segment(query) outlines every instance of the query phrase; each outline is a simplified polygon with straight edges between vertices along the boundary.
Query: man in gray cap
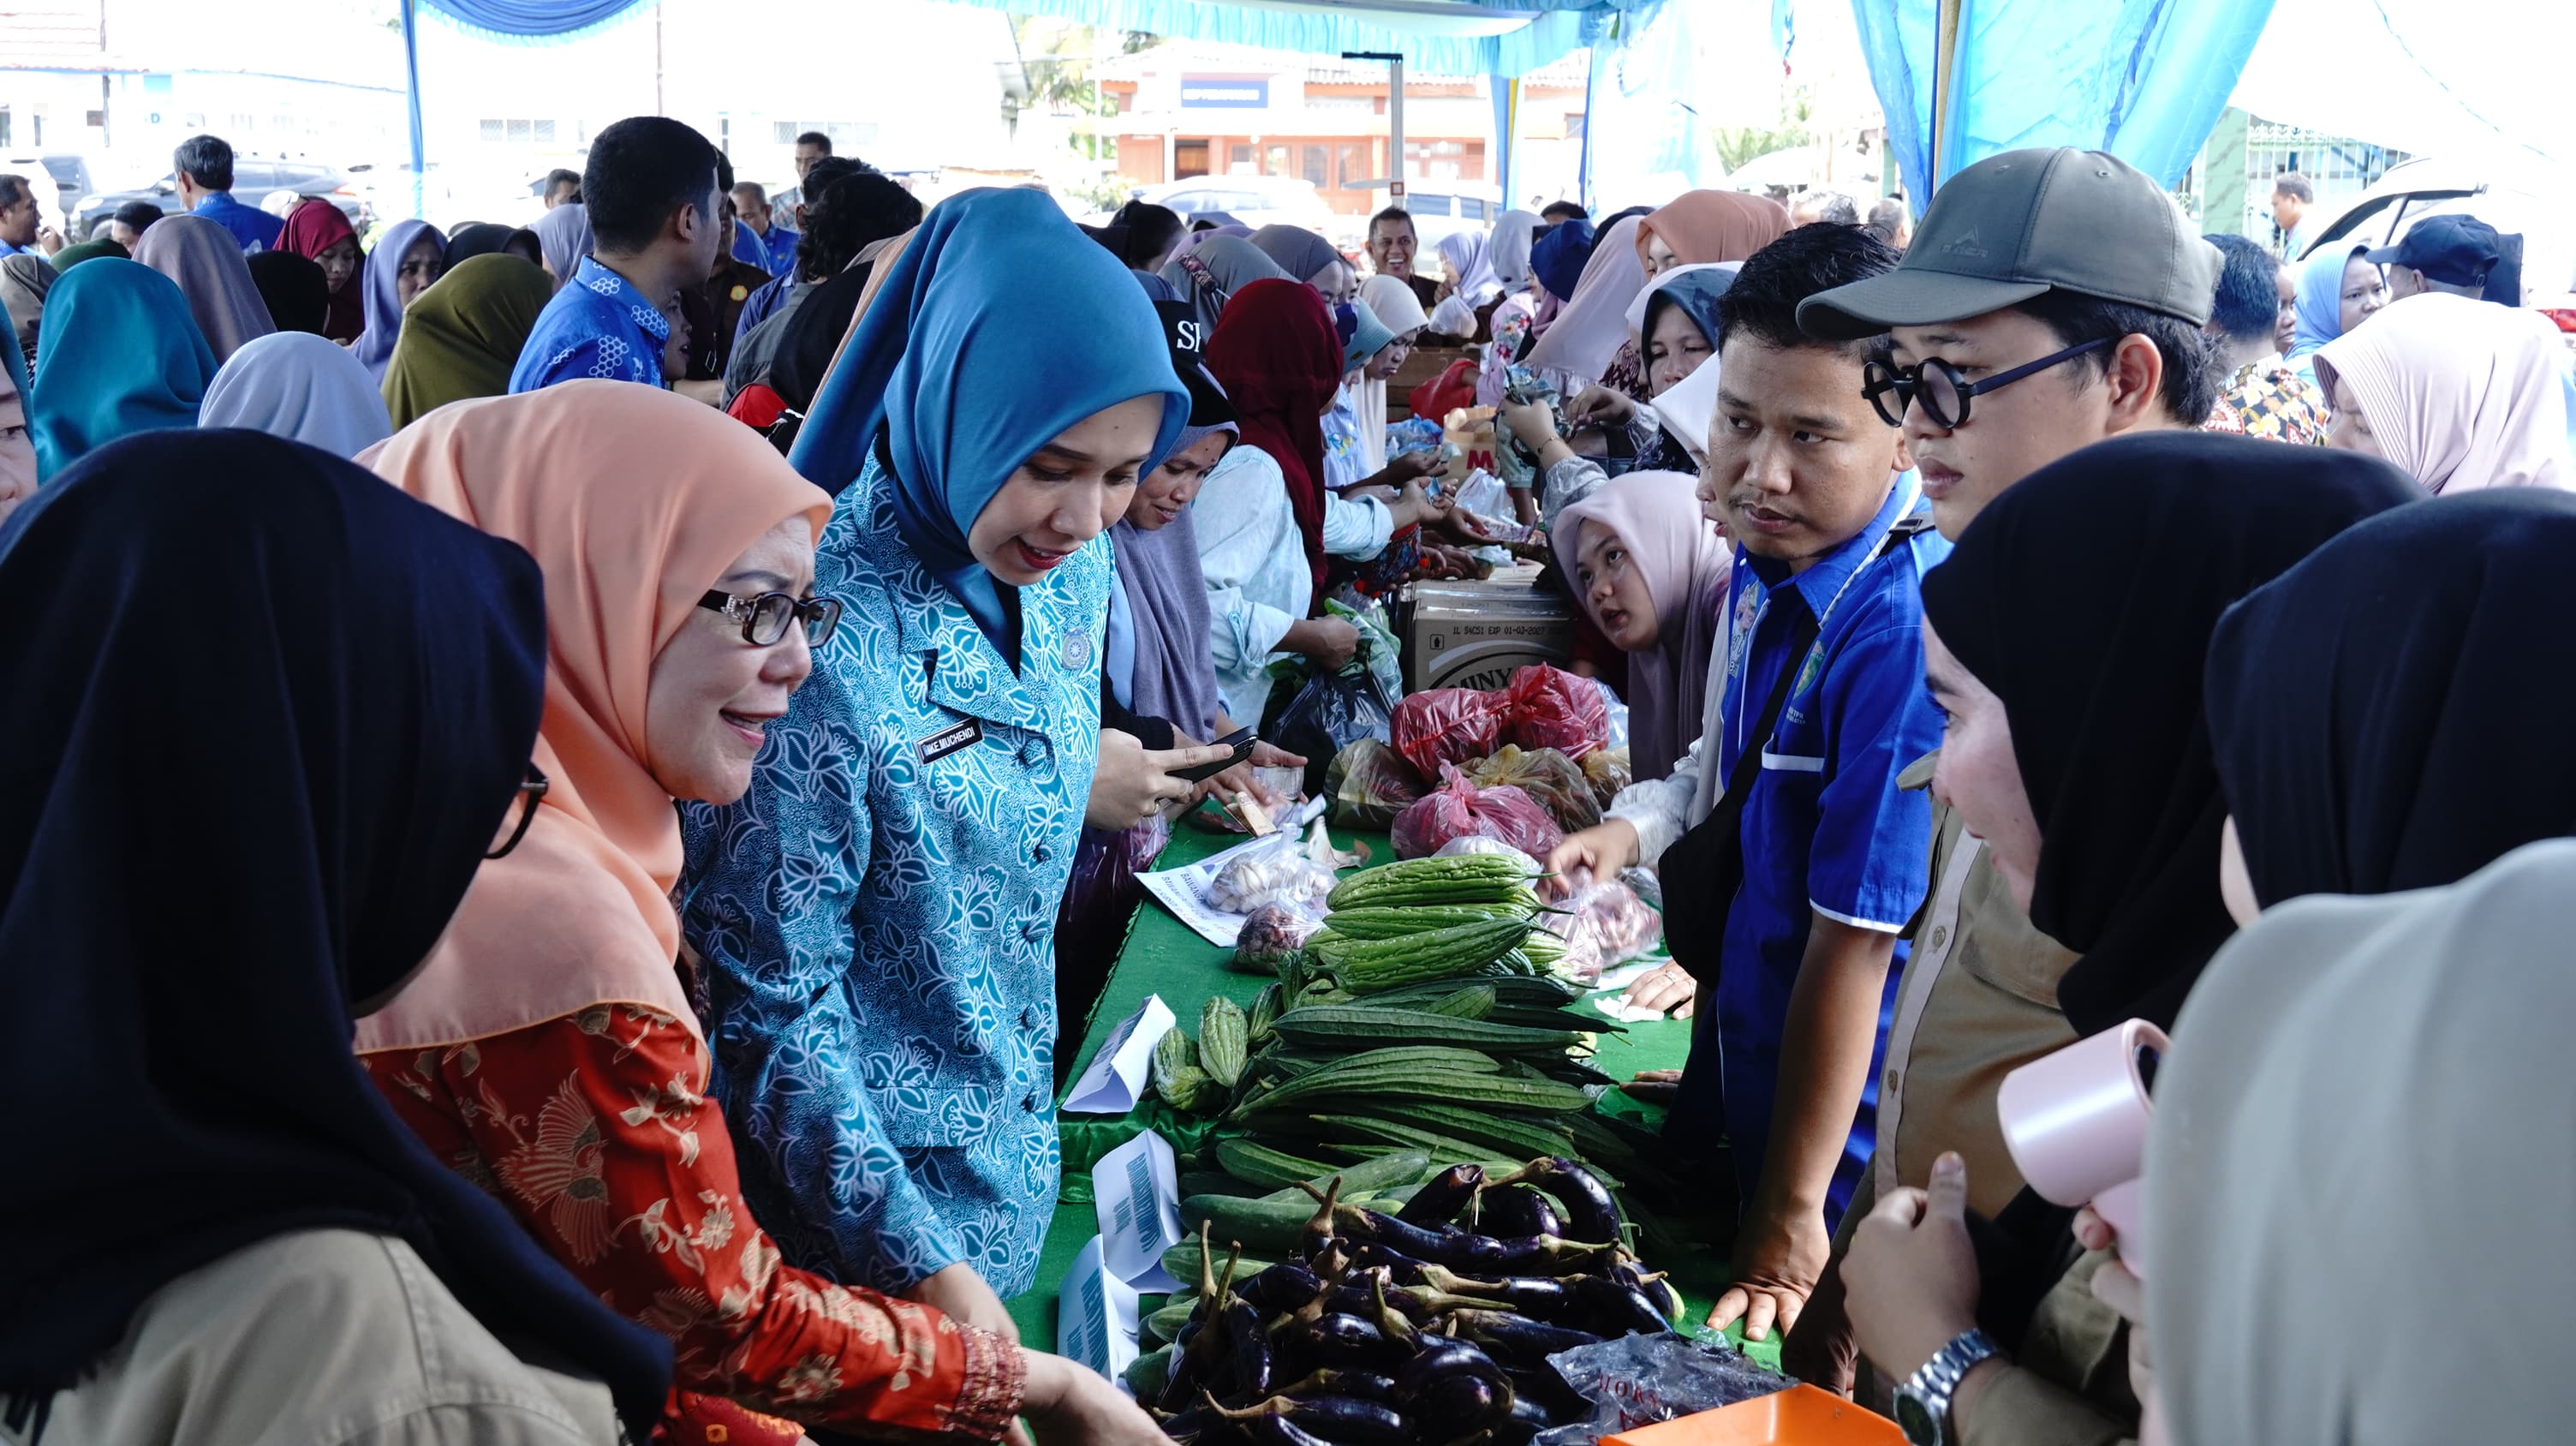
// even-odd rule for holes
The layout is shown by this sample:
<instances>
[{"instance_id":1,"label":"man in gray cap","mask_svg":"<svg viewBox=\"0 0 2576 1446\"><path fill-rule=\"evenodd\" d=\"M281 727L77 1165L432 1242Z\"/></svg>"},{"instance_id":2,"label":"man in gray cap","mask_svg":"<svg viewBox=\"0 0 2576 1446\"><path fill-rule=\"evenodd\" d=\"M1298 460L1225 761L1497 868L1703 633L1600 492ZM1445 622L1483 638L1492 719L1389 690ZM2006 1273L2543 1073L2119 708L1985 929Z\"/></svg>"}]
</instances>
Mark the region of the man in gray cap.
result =
<instances>
[{"instance_id":1,"label":"man in gray cap","mask_svg":"<svg viewBox=\"0 0 2576 1446\"><path fill-rule=\"evenodd\" d=\"M1896 270L1809 298L1799 310L1801 328L1825 340L1892 334L1892 360L1872 370L1870 399L1901 424L1941 534L1955 540L1985 503L2032 471L2091 442L2146 427L2195 427L2208 417L2221 376L2201 331L2211 314L2221 260L2155 182L2111 155L2060 148L2006 152L1970 166L1941 185Z\"/></svg>"},{"instance_id":2,"label":"man in gray cap","mask_svg":"<svg viewBox=\"0 0 2576 1446\"><path fill-rule=\"evenodd\" d=\"M2035 470L2098 440L2136 430L2197 428L2210 414L2225 370L2202 330L2212 313L2222 260L2153 180L2107 153L2034 148L1988 157L1944 182L1895 270L1807 298L1797 314L1802 330L1827 339L1891 333L1890 356L1869 368L1864 395L1900 426L1941 535L1956 540L1988 502ZM1946 809L1936 810L1928 903L1914 918L1881 1073L1876 1154L1836 1238L1834 1260L1790 1335L1783 1364L1799 1377L1832 1387L1852 1384L1856 1356L1839 1268L1855 1223L1896 1187L1924 1188L1941 1153L1964 1156L1970 1208L1993 1216L2023 1185L2001 1138L1994 1097L2003 1074L2074 1039L2055 1003L2057 982L2076 957L2030 924L1976 838ZM2097 1428L2119 1428L2074 1399L2027 1405L2044 1427L2028 1439L2091 1439ZM1940 1274L1913 1261L1870 1288L1876 1302L1915 1297ZM2099 1348L2099 1368L2117 1372L2115 1317L2105 1308L2098 1328L2068 1337ZM1927 786L1937 753L1905 770L1907 786ZM1880 1379L1861 1398L1883 1402L1897 1381ZM2104 497L2104 526L2117 526L2119 498Z\"/></svg>"}]
</instances>

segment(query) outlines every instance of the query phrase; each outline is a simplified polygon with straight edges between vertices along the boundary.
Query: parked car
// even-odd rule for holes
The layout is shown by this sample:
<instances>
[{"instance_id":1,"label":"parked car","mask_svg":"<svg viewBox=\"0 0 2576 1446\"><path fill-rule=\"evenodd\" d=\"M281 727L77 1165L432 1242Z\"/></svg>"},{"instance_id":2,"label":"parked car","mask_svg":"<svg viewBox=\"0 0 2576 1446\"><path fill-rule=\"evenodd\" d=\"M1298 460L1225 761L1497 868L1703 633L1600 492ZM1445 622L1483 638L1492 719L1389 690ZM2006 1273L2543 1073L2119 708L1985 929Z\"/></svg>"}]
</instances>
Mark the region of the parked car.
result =
<instances>
[{"instance_id":1,"label":"parked car","mask_svg":"<svg viewBox=\"0 0 2576 1446\"><path fill-rule=\"evenodd\" d=\"M1410 184L1402 205L1413 218L1421 255L1427 258L1442 238L1460 231L1484 232L1503 208L1495 186L1470 182L1428 181ZM1383 182L1369 183L1371 215L1390 204L1390 192Z\"/></svg>"},{"instance_id":2,"label":"parked car","mask_svg":"<svg viewBox=\"0 0 2576 1446\"><path fill-rule=\"evenodd\" d=\"M15 154L0 160L0 173L23 175L36 185L40 211L48 213L48 224L53 224L56 218L67 219L73 215L78 201L95 187L89 165L82 155L70 153ZM52 183L52 195L45 190L47 179Z\"/></svg>"},{"instance_id":3,"label":"parked car","mask_svg":"<svg viewBox=\"0 0 2576 1446\"><path fill-rule=\"evenodd\" d=\"M2399 164L2319 226L2305 256L2337 244L2391 245L2428 214L2466 214L2485 222L2509 237L2520 237L2520 281L2523 304L2576 291L2576 185L2576 174L2543 163L2513 160L2481 161L2463 157L2427 156Z\"/></svg>"},{"instance_id":4,"label":"parked car","mask_svg":"<svg viewBox=\"0 0 2576 1446\"><path fill-rule=\"evenodd\" d=\"M372 220L371 212L345 175L318 163L248 159L236 159L233 194L245 204L259 206L275 191L291 190L305 197L318 197L332 201L350 217L353 227L363 234ZM86 194L78 200L75 220L77 236L82 239L106 239L106 224L120 206L139 199L157 205L165 215L182 211L174 172L144 188Z\"/></svg>"},{"instance_id":5,"label":"parked car","mask_svg":"<svg viewBox=\"0 0 2576 1446\"><path fill-rule=\"evenodd\" d=\"M1187 220L1210 213L1222 213L1255 230L1269 224L1286 224L1305 228L1329 237L1348 228L1347 219L1336 216L1309 182L1299 178L1239 175L1196 177L1141 187L1133 191L1133 198L1168 207Z\"/></svg>"},{"instance_id":6,"label":"parked car","mask_svg":"<svg viewBox=\"0 0 2576 1446\"><path fill-rule=\"evenodd\" d=\"M417 213L446 230L470 220L516 226L528 225L544 213L545 170L521 165L450 165L432 160L421 173ZM350 189L367 204L374 219L387 224L415 215L413 172L408 161L385 163L361 161L344 167ZM582 157L575 153L561 163L578 172Z\"/></svg>"}]
</instances>

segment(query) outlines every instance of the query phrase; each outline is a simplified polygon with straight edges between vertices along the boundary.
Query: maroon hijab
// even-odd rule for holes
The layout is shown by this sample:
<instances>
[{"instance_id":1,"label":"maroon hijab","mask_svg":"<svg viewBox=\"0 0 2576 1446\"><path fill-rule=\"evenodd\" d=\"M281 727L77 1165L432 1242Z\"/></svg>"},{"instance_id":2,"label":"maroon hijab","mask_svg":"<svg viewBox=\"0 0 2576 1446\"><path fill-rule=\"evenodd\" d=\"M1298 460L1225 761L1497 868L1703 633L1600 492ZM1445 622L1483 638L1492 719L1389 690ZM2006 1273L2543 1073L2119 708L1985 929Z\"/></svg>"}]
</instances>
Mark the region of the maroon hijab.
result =
<instances>
[{"instance_id":1,"label":"maroon hijab","mask_svg":"<svg viewBox=\"0 0 2576 1446\"><path fill-rule=\"evenodd\" d=\"M1342 346L1317 291L1301 281L1260 280L1232 293L1206 350L1206 363L1238 413L1242 442L1257 446L1279 464L1313 576L1315 606L1324 598L1325 560L1322 538L1324 510L1322 413L1331 404L1342 376Z\"/></svg>"},{"instance_id":2,"label":"maroon hijab","mask_svg":"<svg viewBox=\"0 0 2576 1446\"><path fill-rule=\"evenodd\" d=\"M322 252L342 238L356 239L354 228L344 213L332 201L309 197L290 211L279 237L277 249L318 260ZM364 329L362 272L364 258L338 291L329 293L329 310L322 335L342 343L353 341Z\"/></svg>"}]
</instances>

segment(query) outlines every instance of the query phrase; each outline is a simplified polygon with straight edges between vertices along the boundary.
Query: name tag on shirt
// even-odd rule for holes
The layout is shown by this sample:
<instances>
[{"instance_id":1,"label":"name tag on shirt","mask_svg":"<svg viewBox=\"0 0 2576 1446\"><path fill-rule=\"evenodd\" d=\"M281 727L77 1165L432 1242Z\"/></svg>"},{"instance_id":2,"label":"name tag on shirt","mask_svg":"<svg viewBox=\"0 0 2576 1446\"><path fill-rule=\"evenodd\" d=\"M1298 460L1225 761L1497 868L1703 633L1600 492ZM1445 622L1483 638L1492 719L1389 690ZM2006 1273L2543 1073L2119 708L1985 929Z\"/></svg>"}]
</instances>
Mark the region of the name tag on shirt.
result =
<instances>
[{"instance_id":1,"label":"name tag on shirt","mask_svg":"<svg viewBox=\"0 0 2576 1446\"><path fill-rule=\"evenodd\" d=\"M916 749L920 762L926 765L981 743L983 735L980 719L968 718L918 741Z\"/></svg>"}]
</instances>

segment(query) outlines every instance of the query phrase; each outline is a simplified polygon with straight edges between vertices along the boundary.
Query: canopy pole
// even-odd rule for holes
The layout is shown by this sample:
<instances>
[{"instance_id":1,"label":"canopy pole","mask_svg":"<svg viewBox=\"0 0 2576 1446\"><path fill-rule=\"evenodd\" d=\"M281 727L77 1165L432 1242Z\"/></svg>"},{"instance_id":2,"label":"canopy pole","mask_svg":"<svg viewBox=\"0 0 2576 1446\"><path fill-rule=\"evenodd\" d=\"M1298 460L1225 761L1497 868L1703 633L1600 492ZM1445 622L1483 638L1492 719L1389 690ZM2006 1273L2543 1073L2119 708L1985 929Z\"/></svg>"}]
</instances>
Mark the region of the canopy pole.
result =
<instances>
[{"instance_id":1,"label":"canopy pole","mask_svg":"<svg viewBox=\"0 0 2576 1446\"><path fill-rule=\"evenodd\" d=\"M1405 205L1406 182L1403 118L1404 88L1404 59L1400 53L1376 52L1342 52L1342 59L1386 62L1390 65L1389 124L1389 177L1390 205L1399 208Z\"/></svg>"},{"instance_id":2,"label":"canopy pole","mask_svg":"<svg viewBox=\"0 0 2576 1446\"><path fill-rule=\"evenodd\" d=\"M423 119L420 94L415 0L400 0L400 14L405 56L406 93L411 173L411 214L416 217L422 214L425 202L425 155Z\"/></svg>"},{"instance_id":3,"label":"canopy pole","mask_svg":"<svg viewBox=\"0 0 2576 1446\"><path fill-rule=\"evenodd\" d=\"M1944 177L1949 155L1957 75L1958 45L1965 0L1937 0L1936 43L1934 66L1932 130L1927 168L1931 190L1936 191ZM1918 204L1928 206L1931 197L1927 194Z\"/></svg>"}]
</instances>

